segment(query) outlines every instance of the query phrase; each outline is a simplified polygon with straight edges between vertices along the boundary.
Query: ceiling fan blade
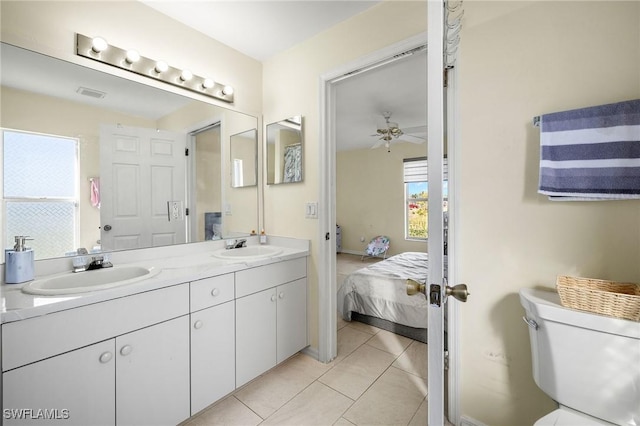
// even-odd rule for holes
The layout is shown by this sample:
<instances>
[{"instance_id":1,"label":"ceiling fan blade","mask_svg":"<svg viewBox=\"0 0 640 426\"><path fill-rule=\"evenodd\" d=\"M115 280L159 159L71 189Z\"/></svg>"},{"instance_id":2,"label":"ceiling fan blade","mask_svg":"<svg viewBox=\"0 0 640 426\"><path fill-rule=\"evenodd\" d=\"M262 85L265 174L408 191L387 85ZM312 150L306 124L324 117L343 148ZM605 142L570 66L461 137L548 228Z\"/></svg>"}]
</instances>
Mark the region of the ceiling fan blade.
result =
<instances>
[{"instance_id":1,"label":"ceiling fan blade","mask_svg":"<svg viewBox=\"0 0 640 426\"><path fill-rule=\"evenodd\" d=\"M413 134L415 133L420 134L425 133L426 135L427 130L427 126L416 126L414 127L402 128L403 132L406 134Z\"/></svg>"},{"instance_id":2,"label":"ceiling fan blade","mask_svg":"<svg viewBox=\"0 0 640 426\"><path fill-rule=\"evenodd\" d=\"M370 149L375 149L380 147L384 145L385 143L385 141L383 140L379 140L378 142L373 145L372 145Z\"/></svg>"},{"instance_id":3,"label":"ceiling fan blade","mask_svg":"<svg viewBox=\"0 0 640 426\"><path fill-rule=\"evenodd\" d=\"M399 138L399 141L402 141L417 144L421 144L425 142L427 138L423 138L405 134Z\"/></svg>"}]
</instances>

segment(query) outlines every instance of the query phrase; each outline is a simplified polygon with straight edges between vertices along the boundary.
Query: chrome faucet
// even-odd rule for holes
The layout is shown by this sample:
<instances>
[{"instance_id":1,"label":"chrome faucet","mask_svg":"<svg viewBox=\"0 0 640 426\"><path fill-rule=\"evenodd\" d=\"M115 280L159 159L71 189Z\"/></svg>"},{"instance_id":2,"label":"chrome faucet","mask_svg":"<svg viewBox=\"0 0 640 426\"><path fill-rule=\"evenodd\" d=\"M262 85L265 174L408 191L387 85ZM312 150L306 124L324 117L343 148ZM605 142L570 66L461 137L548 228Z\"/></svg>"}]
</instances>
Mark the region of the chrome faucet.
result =
<instances>
[{"instance_id":1,"label":"chrome faucet","mask_svg":"<svg viewBox=\"0 0 640 426\"><path fill-rule=\"evenodd\" d=\"M240 239L238 240L228 240L227 239L225 248L229 250L230 249L235 249L239 248L246 247L246 244L247 240L245 239Z\"/></svg>"},{"instance_id":2,"label":"chrome faucet","mask_svg":"<svg viewBox=\"0 0 640 426\"><path fill-rule=\"evenodd\" d=\"M103 255L89 257L87 256L80 256L73 259L73 272L80 272L106 268L112 267L113 265L110 261L108 256Z\"/></svg>"}]
</instances>

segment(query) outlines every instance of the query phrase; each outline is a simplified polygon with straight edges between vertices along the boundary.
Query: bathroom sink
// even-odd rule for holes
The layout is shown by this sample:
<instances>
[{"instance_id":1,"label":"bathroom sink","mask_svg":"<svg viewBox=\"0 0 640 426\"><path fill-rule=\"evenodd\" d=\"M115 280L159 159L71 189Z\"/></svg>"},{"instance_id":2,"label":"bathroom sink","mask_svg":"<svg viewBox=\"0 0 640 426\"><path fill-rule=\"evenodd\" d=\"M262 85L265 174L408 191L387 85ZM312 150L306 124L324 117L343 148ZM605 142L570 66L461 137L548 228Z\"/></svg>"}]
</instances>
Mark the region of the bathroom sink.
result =
<instances>
[{"instance_id":1,"label":"bathroom sink","mask_svg":"<svg viewBox=\"0 0 640 426\"><path fill-rule=\"evenodd\" d=\"M223 249L213 253L213 256L218 258L230 260L254 260L272 257L278 255L284 251L280 248L271 246L251 246L235 249Z\"/></svg>"},{"instance_id":2,"label":"bathroom sink","mask_svg":"<svg viewBox=\"0 0 640 426\"><path fill-rule=\"evenodd\" d=\"M109 268L99 269L77 273L70 272L29 282L23 286L22 291L29 294L44 295L53 295L82 293L103 290L128 284L148 279L158 274L160 270L152 267L132 266L116 266Z\"/></svg>"}]
</instances>

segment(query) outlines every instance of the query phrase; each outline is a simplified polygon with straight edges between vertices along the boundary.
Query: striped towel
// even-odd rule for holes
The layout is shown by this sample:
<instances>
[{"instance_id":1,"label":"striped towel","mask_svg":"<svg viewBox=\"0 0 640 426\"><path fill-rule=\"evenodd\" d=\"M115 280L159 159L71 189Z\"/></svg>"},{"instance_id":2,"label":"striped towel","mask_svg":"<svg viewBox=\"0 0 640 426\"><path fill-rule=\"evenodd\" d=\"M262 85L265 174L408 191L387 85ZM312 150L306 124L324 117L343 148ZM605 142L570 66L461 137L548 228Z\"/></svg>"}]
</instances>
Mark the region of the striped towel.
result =
<instances>
[{"instance_id":1,"label":"striped towel","mask_svg":"<svg viewBox=\"0 0 640 426\"><path fill-rule=\"evenodd\" d=\"M640 198L640 99L543 115L540 120L541 130L541 148L539 193L547 195L552 199L565 200L585 200L636 199Z\"/></svg>"}]
</instances>

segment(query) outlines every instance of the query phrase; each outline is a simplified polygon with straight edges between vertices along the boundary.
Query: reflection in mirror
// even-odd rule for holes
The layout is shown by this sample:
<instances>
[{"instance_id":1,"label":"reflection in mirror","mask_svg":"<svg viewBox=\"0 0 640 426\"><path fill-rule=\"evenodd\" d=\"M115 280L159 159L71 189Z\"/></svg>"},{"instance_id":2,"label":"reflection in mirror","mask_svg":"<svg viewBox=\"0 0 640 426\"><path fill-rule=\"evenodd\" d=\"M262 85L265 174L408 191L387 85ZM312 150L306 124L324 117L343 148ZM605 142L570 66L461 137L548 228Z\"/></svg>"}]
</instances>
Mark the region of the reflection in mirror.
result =
<instances>
[{"instance_id":1,"label":"reflection in mirror","mask_svg":"<svg viewBox=\"0 0 640 426\"><path fill-rule=\"evenodd\" d=\"M0 229L0 239L7 248L13 246L13 235L28 235L34 239L30 243L38 259L75 254L78 249L105 251L202 241L208 234L206 222L209 213L217 214L216 234L219 238L247 234L258 228L258 187L237 190L243 194L235 194L230 182L230 136L257 129L258 118L9 45L1 42L0 98L2 114L0 125L3 135L8 131L26 135L45 136L44 140L72 140L75 147L64 160L74 165L75 173L67 173L74 182L64 182L74 190L62 196L39 185L18 187L11 193L4 184L3 216L12 227ZM28 153L26 143L36 144L38 138L20 136L18 145L11 146L13 158L23 158L23 164L16 174L29 172L50 173L37 159L53 164L58 161L47 155L37 157ZM217 123L217 154L197 166L196 131ZM211 177L197 181L193 178L196 169L210 171ZM72 207L62 212L51 210L63 202ZM63 227L73 235L57 235ZM0 148L4 153L8 149L0 138ZM15 180L7 182L37 182L27 179ZM33 144L30 149L44 154ZM3 175L12 169L3 166ZM52 183L52 176L44 179Z\"/></svg>"},{"instance_id":2,"label":"reflection in mirror","mask_svg":"<svg viewBox=\"0 0 640 426\"><path fill-rule=\"evenodd\" d=\"M234 188L248 187L257 185L257 129L251 129L251 130L230 136L230 147L231 161L230 165L231 175L231 186Z\"/></svg>"},{"instance_id":3,"label":"reflection in mirror","mask_svg":"<svg viewBox=\"0 0 640 426\"><path fill-rule=\"evenodd\" d=\"M302 155L303 143L303 139L302 135L303 129L302 116L296 116L267 125L266 140L267 174L267 184L295 183L303 181L303 159Z\"/></svg>"}]
</instances>

